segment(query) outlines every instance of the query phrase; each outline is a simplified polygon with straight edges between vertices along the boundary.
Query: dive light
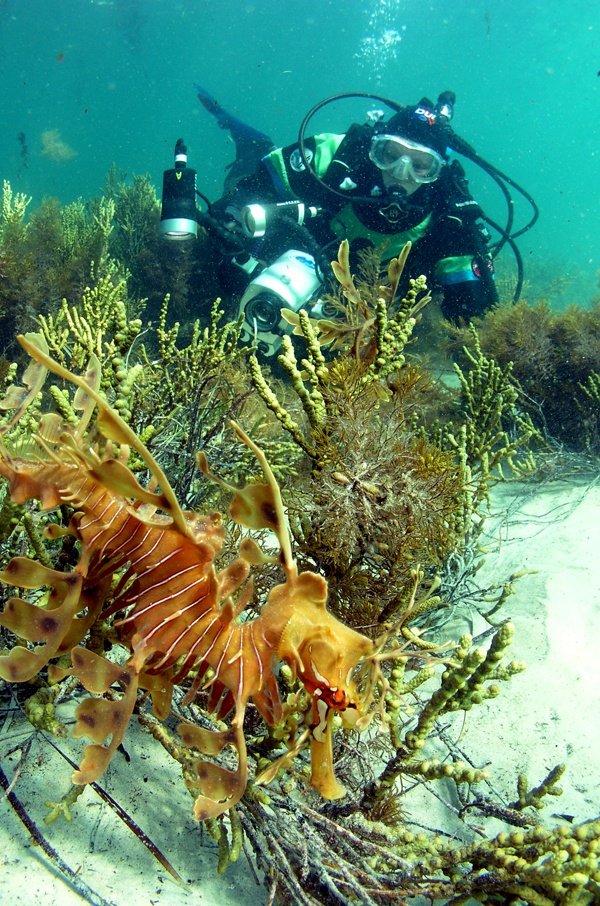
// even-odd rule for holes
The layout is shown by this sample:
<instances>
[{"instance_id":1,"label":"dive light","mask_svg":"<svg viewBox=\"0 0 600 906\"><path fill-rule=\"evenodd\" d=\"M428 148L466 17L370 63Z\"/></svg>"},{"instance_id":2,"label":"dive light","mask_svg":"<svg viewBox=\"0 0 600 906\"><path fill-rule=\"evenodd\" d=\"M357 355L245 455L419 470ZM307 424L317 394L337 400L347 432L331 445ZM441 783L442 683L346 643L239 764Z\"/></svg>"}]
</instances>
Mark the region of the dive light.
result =
<instances>
[{"instance_id":1,"label":"dive light","mask_svg":"<svg viewBox=\"0 0 600 906\"><path fill-rule=\"evenodd\" d=\"M161 213L161 218L158 233L168 240L184 240L197 237L198 228L196 209L196 171L187 167L187 149L182 138L178 139L175 146L174 161L174 167L164 171Z\"/></svg>"},{"instance_id":2,"label":"dive light","mask_svg":"<svg viewBox=\"0 0 600 906\"><path fill-rule=\"evenodd\" d=\"M241 208L239 214L240 224L244 235L250 238L260 238L264 236L266 231L273 221L278 219L282 216L289 218L297 224L301 226L307 221L317 216L321 211L319 207L307 205L299 201L295 200L278 203L268 204L251 204Z\"/></svg>"}]
</instances>

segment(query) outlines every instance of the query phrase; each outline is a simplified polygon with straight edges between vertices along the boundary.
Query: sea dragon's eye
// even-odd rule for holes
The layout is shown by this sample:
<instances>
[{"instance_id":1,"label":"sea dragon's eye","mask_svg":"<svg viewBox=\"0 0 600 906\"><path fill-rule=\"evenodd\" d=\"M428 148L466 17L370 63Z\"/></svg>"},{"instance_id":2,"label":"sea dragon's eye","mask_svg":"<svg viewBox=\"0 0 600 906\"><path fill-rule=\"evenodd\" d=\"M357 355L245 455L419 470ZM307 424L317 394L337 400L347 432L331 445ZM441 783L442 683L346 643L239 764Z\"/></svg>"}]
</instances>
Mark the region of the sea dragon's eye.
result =
<instances>
[{"instance_id":1,"label":"sea dragon's eye","mask_svg":"<svg viewBox=\"0 0 600 906\"><path fill-rule=\"evenodd\" d=\"M348 697L342 689L327 687L320 687L315 691L315 695L317 696L329 707L339 711L345 710L350 704Z\"/></svg>"}]
</instances>

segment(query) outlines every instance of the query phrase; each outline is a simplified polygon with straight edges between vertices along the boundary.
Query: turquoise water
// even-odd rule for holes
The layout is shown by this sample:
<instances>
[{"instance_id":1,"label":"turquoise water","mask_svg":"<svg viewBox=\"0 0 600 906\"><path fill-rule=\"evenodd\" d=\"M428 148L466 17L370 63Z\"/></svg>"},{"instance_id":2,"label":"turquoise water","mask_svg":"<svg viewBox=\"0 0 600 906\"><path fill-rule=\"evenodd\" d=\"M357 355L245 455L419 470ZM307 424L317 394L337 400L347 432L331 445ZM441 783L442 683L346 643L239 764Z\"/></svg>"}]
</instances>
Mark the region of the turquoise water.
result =
<instances>
[{"instance_id":1,"label":"turquoise water","mask_svg":"<svg viewBox=\"0 0 600 906\"><path fill-rule=\"evenodd\" d=\"M212 198L219 196L225 164L233 157L233 146L197 102L192 81L203 83L227 107L284 145L294 140L304 114L323 97L342 91L372 91L408 104L450 88L457 93L454 129L485 157L532 193L541 210L540 222L518 242L530 277L574 274L569 301L588 302L596 290L600 263L600 76L600 5L589 0L556 0L552 2L412 0L253 0L1 0L0 9L1 70L2 74L0 156L3 177L38 204L44 195L55 195L64 203L99 192L111 162L128 173L149 173L160 191L162 169L171 166L174 141L182 135L189 146L190 164L198 170L199 188ZM354 118L361 119L369 105L347 102L317 116L311 127L341 129ZM487 177L474 171L470 188L494 219L504 221L504 203ZM517 226L529 217L527 205L518 203Z\"/></svg>"}]
</instances>

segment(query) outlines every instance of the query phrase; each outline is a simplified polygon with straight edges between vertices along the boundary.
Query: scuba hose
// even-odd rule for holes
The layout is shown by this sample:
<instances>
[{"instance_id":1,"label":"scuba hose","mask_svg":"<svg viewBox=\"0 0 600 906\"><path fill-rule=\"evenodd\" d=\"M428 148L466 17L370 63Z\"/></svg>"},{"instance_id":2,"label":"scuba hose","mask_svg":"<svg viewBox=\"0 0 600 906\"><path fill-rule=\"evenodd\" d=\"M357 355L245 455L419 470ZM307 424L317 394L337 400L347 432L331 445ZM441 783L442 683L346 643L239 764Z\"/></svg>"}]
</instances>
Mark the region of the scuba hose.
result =
<instances>
[{"instance_id":1,"label":"scuba hose","mask_svg":"<svg viewBox=\"0 0 600 906\"><path fill-rule=\"evenodd\" d=\"M513 296L513 304L519 300L523 284L524 277L523 260L515 239L523 234L533 227L539 217L539 209L535 201L529 193L507 175L478 155L474 148L452 131L450 135L449 147L477 165L493 179L503 194L507 205L507 221L504 227L494 221L482 211L482 219L498 233L500 238L490 249L492 258L496 258L505 245L509 246L514 256L517 268L517 280ZM514 201L507 186L515 188L530 205L533 212L529 221L517 231L513 233L514 213Z\"/></svg>"},{"instance_id":2,"label":"scuba hose","mask_svg":"<svg viewBox=\"0 0 600 906\"><path fill-rule=\"evenodd\" d=\"M507 175L478 155L474 148L452 131L449 146L455 151L473 162L486 172L497 184L505 196L508 208L508 217L506 226L498 231L502 234L506 233L513 239L517 238L533 227L539 216L539 208L530 194ZM532 208L533 214L529 222L516 232L511 233L514 216L514 203L505 183L517 190L527 201ZM497 230L497 225L490 223ZM501 242L500 247L505 243Z\"/></svg>"}]
</instances>

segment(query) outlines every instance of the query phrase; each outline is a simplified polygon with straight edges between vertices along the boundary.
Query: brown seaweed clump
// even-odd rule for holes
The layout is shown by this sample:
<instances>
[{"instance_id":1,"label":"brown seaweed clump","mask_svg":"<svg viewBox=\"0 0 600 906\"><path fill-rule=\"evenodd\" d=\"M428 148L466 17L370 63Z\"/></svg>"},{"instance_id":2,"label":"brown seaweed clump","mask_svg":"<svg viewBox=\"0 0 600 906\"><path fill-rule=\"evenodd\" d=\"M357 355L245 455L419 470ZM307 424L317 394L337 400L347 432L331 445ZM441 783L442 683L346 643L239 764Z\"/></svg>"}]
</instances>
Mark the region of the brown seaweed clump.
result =
<instances>
[{"instance_id":1,"label":"brown seaweed clump","mask_svg":"<svg viewBox=\"0 0 600 906\"><path fill-rule=\"evenodd\" d=\"M307 562L315 561L329 580L331 608L352 625L366 626L379 624L404 607L416 566L430 571L439 567L461 540L464 530L464 493L465 475L454 454L429 441L423 432L413 431L407 416L425 382L424 374L410 393L400 387L414 383L416 368L407 364L395 377L395 388L388 401L378 403L371 392L366 391L330 415L326 425L328 456L320 469L313 471L309 495L292 498L290 509L296 528L296 540Z\"/></svg>"},{"instance_id":2,"label":"brown seaweed clump","mask_svg":"<svg viewBox=\"0 0 600 906\"><path fill-rule=\"evenodd\" d=\"M587 307L572 305L563 311L554 311L546 300L542 300L532 305L521 299L516 305L499 305L483 317L474 320L482 350L502 367L512 363L512 374L522 390L518 405L528 411L537 427L549 437L576 451L599 448L597 412L584 388L588 387L590 378L600 373L600 301L595 300ZM472 347L472 337L466 329L450 328L451 344L457 355L463 346Z\"/></svg>"}]
</instances>

